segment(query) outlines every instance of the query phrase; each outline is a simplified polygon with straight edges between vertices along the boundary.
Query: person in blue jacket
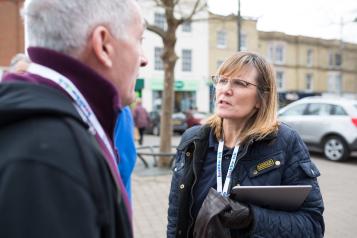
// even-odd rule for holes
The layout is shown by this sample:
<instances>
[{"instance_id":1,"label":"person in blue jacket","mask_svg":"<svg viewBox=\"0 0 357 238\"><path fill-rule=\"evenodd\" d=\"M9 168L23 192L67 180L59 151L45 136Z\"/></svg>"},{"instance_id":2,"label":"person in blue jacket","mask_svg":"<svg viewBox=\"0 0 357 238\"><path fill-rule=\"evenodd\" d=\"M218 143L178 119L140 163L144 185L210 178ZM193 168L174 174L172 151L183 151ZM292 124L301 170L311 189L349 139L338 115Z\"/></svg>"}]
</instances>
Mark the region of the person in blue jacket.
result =
<instances>
[{"instance_id":1,"label":"person in blue jacket","mask_svg":"<svg viewBox=\"0 0 357 238\"><path fill-rule=\"evenodd\" d=\"M323 236L325 230L323 217L324 205L317 178L320 174L318 169L311 160L306 146L296 131L277 120L277 91L273 68L265 59L255 53L247 52L238 52L226 60L219 68L217 75L211 77L216 90L215 97L216 110L214 115L209 119L205 125L192 127L185 132L177 149L169 197L167 237L224 238L228 237L279 238L285 237L298 238L318 238ZM251 202L244 203L234 200L230 195L231 188L238 185L243 186L305 185L311 185L312 189L300 207L294 211L280 210L275 207L258 205Z\"/></svg>"},{"instance_id":2,"label":"person in blue jacket","mask_svg":"<svg viewBox=\"0 0 357 238\"><path fill-rule=\"evenodd\" d=\"M135 166L137 154L136 153L136 148L134 138L134 123L132 113L130 107L126 105L122 110L117 119L115 129L114 140L115 146L117 150L119 155L118 168L124 185L127 191L130 202L132 197L131 190L131 175L133 170Z\"/></svg>"}]
</instances>

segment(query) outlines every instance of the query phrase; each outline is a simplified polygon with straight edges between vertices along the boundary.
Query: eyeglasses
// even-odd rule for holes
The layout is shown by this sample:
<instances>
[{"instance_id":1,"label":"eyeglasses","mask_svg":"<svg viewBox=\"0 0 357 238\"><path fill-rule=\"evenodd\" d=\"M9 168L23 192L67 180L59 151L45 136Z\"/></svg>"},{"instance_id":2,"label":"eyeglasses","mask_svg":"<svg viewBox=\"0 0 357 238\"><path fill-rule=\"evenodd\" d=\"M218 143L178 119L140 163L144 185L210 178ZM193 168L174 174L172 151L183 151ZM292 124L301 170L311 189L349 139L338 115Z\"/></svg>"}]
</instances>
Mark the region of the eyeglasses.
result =
<instances>
[{"instance_id":1,"label":"eyeglasses","mask_svg":"<svg viewBox=\"0 0 357 238\"><path fill-rule=\"evenodd\" d=\"M259 88L258 85L248 82L244 80L238 79L233 79L226 77L218 75L214 75L216 76L211 76L212 81L214 86L219 89L223 88L224 87L229 84L231 84L231 87L234 89L243 89L247 88L251 85L256 87Z\"/></svg>"}]
</instances>

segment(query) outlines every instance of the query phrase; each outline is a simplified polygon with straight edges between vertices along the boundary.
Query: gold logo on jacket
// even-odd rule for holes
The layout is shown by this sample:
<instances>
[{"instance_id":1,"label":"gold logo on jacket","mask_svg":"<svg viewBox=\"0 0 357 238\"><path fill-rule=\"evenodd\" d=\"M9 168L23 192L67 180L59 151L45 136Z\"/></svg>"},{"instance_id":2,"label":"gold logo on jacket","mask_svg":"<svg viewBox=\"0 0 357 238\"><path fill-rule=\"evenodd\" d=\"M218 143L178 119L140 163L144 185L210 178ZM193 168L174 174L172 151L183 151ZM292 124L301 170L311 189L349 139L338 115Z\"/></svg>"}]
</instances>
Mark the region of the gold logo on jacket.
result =
<instances>
[{"instance_id":1,"label":"gold logo on jacket","mask_svg":"<svg viewBox=\"0 0 357 238\"><path fill-rule=\"evenodd\" d=\"M256 170L259 172L263 170L274 166L275 164L274 160L273 159L269 159L269 160L263 162L257 165Z\"/></svg>"}]
</instances>

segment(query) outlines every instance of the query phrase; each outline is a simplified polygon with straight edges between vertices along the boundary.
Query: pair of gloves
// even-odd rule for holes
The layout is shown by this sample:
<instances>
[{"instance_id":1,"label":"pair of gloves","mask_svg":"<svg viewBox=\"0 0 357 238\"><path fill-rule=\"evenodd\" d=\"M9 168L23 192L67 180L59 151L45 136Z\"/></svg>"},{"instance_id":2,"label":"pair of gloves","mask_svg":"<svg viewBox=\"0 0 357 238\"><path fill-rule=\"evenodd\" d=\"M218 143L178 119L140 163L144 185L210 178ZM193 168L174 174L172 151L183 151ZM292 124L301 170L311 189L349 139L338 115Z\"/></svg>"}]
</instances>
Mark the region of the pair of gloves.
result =
<instances>
[{"instance_id":1,"label":"pair of gloves","mask_svg":"<svg viewBox=\"0 0 357 238\"><path fill-rule=\"evenodd\" d=\"M194 238L203 238L218 237L222 238L231 237L230 229L247 229L251 225L253 221L253 217L250 210L249 206L239 202L233 200L227 197L224 197L215 190L216 189L211 188L207 196L204 201L200 210L197 216L194 229Z\"/></svg>"}]
</instances>

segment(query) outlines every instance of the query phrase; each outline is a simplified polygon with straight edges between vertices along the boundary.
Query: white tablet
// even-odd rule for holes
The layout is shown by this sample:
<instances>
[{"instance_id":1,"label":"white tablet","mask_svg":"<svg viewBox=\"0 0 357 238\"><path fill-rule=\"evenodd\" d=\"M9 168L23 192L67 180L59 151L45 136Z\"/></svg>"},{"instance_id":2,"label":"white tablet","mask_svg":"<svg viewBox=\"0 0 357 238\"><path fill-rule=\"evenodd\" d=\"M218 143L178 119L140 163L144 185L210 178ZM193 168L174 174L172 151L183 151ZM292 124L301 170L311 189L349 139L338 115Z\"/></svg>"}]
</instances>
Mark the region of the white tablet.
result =
<instances>
[{"instance_id":1,"label":"white tablet","mask_svg":"<svg viewBox=\"0 0 357 238\"><path fill-rule=\"evenodd\" d=\"M289 211L297 210L301 205L304 201L309 193L312 187L311 185L290 185L288 186L236 186L232 188L231 194L231 198L238 201L247 203L268 208Z\"/></svg>"}]
</instances>

